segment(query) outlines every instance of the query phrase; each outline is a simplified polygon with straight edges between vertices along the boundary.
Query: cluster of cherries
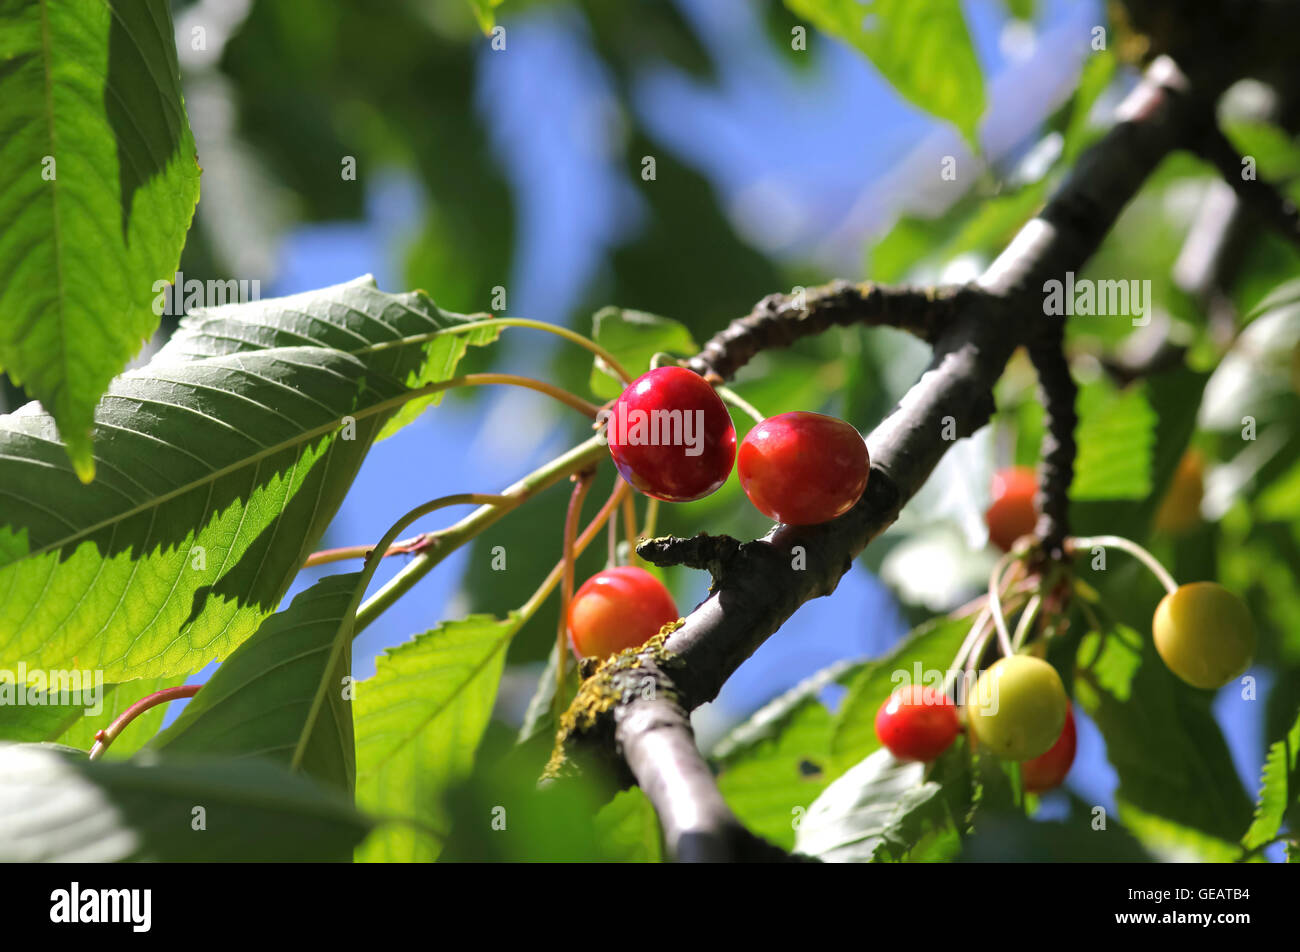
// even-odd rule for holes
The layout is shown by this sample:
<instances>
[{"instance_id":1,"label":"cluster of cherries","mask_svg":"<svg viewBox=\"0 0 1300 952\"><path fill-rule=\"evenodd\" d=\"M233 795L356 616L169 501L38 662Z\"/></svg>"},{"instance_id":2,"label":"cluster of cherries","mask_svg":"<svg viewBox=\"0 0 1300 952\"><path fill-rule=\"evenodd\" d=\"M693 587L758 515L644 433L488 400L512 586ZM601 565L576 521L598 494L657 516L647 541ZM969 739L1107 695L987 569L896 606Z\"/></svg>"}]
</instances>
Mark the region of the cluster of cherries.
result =
<instances>
[{"instance_id":1,"label":"cluster of cherries","mask_svg":"<svg viewBox=\"0 0 1300 952\"><path fill-rule=\"evenodd\" d=\"M1019 654L1000 658L981 675L965 708L975 743L985 745L999 758L1020 761L1024 790L1037 793L1059 786L1071 767L1076 751L1076 733L1072 708L1059 675L1049 663L1034 656ZM1160 600L1153 617L1153 638L1158 655L1175 675L1196 688L1216 690L1243 674L1253 659L1256 643L1253 623L1246 605L1230 591L1215 582L1197 582L1174 587ZM962 730L957 706L944 692L912 684L895 691L879 709L874 727L882 744L900 759L929 762L944 752ZM1019 467L1000 471L994 478L992 504L985 514L992 542L1008 552L1020 538L1033 532L1038 516L1036 506L1037 480L1032 469ZM1200 457L1189 455L1181 465L1157 518L1157 527L1175 531L1189 522L1185 509L1199 505Z\"/></svg>"},{"instance_id":2,"label":"cluster of cherries","mask_svg":"<svg viewBox=\"0 0 1300 952\"><path fill-rule=\"evenodd\" d=\"M669 502L689 502L712 494L725 483L735 464L744 491L755 507L770 518L788 525L813 525L836 519L854 506L864 492L869 474L869 453L860 432L844 421L814 412L790 412L767 418L753 427L737 450L735 429L728 409L710 384L701 376L677 365L653 369L632 382L611 406L610 421L641 421L641 427L609 426L606 436L611 455L623 479L645 495ZM670 593L653 575L638 567L625 566L607 569L591 577L576 591L568 609L567 624L570 641L578 656L604 656L642 644L679 615ZM666 433L681 435L686 419L700 422L691 441L659 439ZM656 421L676 419L676 431Z\"/></svg>"},{"instance_id":3,"label":"cluster of cherries","mask_svg":"<svg viewBox=\"0 0 1300 952\"><path fill-rule=\"evenodd\" d=\"M612 458L625 480L645 495L671 502L695 501L720 489L736 464L745 494L764 515L788 525L814 525L840 517L856 504L867 486L870 456L860 432L842 420L811 412L789 412L758 422L737 450L735 429L726 406L707 380L683 367L669 366L651 370L631 383L612 405L610 419L643 421L641 427L609 426L606 435ZM1036 655L1012 654L996 661L980 675L965 709L974 744L985 746L999 758L1020 762L1024 790L1039 793L1061 784L1076 757L1076 730L1069 698L1056 669ZM1253 658L1255 637L1249 612L1239 598L1213 581L1173 587L1157 606L1152 625L1158 654L1175 674L1197 688L1216 689L1243 673ZM573 649L579 657L601 657L639 646L679 616L670 592L653 575L638 567L618 566L595 574L580 587L569 604L566 624ZM948 749L962 729L958 708L944 691L913 684L896 690L879 709L874 725L881 743L900 759L930 762ZM1008 553L1022 537L1033 533L1038 519L1036 473L1025 466L998 471L986 519L992 543ZM661 440L663 433L684 434L687 415L697 424L692 440ZM1183 465L1175 481L1200 478L1199 467ZM1200 496L1176 484L1170 497ZM674 413L676 430L657 422ZM1158 523L1186 521L1169 519L1164 506Z\"/></svg>"},{"instance_id":4,"label":"cluster of cherries","mask_svg":"<svg viewBox=\"0 0 1300 952\"><path fill-rule=\"evenodd\" d=\"M1041 793L1061 784L1071 767L1076 753L1076 730L1071 706L1059 675L1048 662L1026 654L1000 658L978 678L966 714L976 743L985 745L999 758L1020 761L1022 784L1026 792ZM946 751L961 731L958 709L949 695L929 686L911 685L896 690L879 709L874 726L881 742L898 759L930 762Z\"/></svg>"}]
</instances>

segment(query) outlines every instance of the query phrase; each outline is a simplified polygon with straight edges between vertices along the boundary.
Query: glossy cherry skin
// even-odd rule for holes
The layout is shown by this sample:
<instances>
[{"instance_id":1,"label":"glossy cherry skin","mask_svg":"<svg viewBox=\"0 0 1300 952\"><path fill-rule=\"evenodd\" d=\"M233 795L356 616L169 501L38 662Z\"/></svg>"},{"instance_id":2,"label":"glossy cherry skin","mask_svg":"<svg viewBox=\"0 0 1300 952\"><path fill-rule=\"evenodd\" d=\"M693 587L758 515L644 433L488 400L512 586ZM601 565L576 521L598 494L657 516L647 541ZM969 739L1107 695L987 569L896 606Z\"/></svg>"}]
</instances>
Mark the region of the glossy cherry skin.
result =
<instances>
[{"instance_id":1,"label":"glossy cherry skin","mask_svg":"<svg viewBox=\"0 0 1300 952\"><path fill-rule=\"evenodd\" d=\"M1071 708L1067 707L1065 724L1058 739L1048 751L1037 757L1021 763L1022 782L1026 792L1039 793L1053 789L1061 784L1071 768L1076 753L1077 737L1074 717Z\"/></svg>"},{"instance_id":2,"label":"glossy cherry skin","mask_svg":"<svg viewBox=\"0 0 1300 952\"><path fill-rule=\"evenodd\" d=\"M869 475L869 456L864 439L852 425L833 417L802 410L773 416L756 425L742 442L738 456L738 472L743 489L755 507L772 519L788 525L808 525L826 522L843 515L858 501L866 487Z\"/></svg>"},{"instance_id":3,"label":"glossy cherry skin","mask_svg":"<svg viewBox=\"0 0 1300 952\"><path fill-rule=\"evenodd\" d=\"M567 630L572 647L579 657L606 657L626 649L639 647L660 631L661 627L680 618L672 597L666 587L648 572L638 567L624 566L604 570L592 576L579 588L570 602L567 615Z\"/></svg>"},{"instance_id":4,"label":"glossy cherry skin","mask_svg":"<svg viewBox=\"0 0 1300 952\"><path fill-rule=\"evenodd\" d=\"M1254 624L1248 609L1236 595L1215 582L1197 582L1182 585L1164 597L1158 605L1153 618L1153 637L1159 655L1173 673L1192 686L1212 691L1242 675L1252 662L1256 647Z\"/></svg>"},{"instance_id":5,"label":"glossy cherry skin","mask_svg":"<svg viewBox=\"0 0 1300 952\"><path fill-rule=\"evenodd\" d=\"M606 438L613 460L625 480L644 494L667 501L680 502L695 500L711 494L723 485L732 469L736 451L735 429L727 408L708 383L700 375L681 367L669 366L651 370L628 385L606 414Z\"/></svg>"},{"instance_id":6,"label":"glossy cherry skin","mask_svg":"<svg viewBox=\"0 0 1300 952\"><path fill-rule=\"evenodd\" d=\"M1001 759L1024 761L1044 755L1060 737L1070 705L1059 675L1048 662L1032 656L1014 655L1001 658L980 675L968 705L969 722L979 742Z\"/></svg>"},{"instance_id":7,"label":"glossy cherry skin","mask_svg":"<svg viewBox=\"0 0 1300 952\"><path fill-rule=\"evenodd\" d=\"M992 488L993 502L985 514L991 542L1004 551L1009 551L1017 539L1034 531L1038 517L1035 499L1038 484L1034 470L1028 467L1012 467L1000 471L994 476Z\"/></svg>"},{"instance_id":8,"label":"glossy cherry skin","mask_svg":"<svg viewBox=\"0 0 1300 952\"><path fill-rule=\"evenodd\" d=\"M950 698L932 688L919 685L908 685L895 690L879 709L875 721L876 734L883 745L898 759L927 762L935 759L950 746L961 729L956 707Z\"/></svg>"}]
</instances>

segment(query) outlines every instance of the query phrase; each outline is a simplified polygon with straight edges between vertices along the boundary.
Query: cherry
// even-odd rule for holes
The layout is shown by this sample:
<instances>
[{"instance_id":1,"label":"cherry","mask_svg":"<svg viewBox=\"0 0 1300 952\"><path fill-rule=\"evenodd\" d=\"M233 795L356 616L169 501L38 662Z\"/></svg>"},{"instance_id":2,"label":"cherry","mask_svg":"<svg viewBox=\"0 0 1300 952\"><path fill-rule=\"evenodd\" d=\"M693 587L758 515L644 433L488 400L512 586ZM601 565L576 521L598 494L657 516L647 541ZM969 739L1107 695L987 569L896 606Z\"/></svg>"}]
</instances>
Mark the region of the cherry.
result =
<instances>
[{"instance_id":1,"label":"cherry","mask_svg":"<svg viewBox=\"0 0 1300 952\"><path fill-rule=\"evenodd\" d=\"M1038 793L1053 789L1061 784L1071 768L1076 753L1077 739L1074 716L1071 708L1067 706L1065 725L1053 746L1043 754L1021 764L1021 775L1025 792Z\"/></svg>"},{"instance_id":2,"label":"cherry","mask_svg":"<svg viewBox=\"0 0 1300 952\"><path fill-rule=\"evenodd\" d=\"M1165 596L1158 605L1153 617L1153 633L1156 649L1164 662L1174 674L1187 683L1202 689L1217 689L1241 675L1253 661L1256 639L1252 618L1245 604L1229 590L1214 582L1197 582L1183 585Z\"/></svg>"},{"instance_id":3,"label":"cherry","mask_svg":"<svg viewBox=\"0 0 1300 952\"><path fill-rule=\"evenodd\" d=\"M1038 517L1035 501L1038 486L1035 471L1028 467L1012 467L999 471L994 477L992 487L992 503L986 513L986 520L992 542L1004 551L1009 551L1017 539L1034 531Z\"/></svg>"},{"instance_id":4,"label":"cherry","mask_svg":"<svg viewBox=\"0 0 1300 952\"><path fill-rule=\"evenodd\" d=\"M727 408L703 377L677 365L653 369L630 383L604 416L606 423L606 438L614 462L625 480L644 494L667 501L682 502L706 497L723 485L731 471L736 451L734 426Z\"/></svg>"},{"instance_id":5,"label":"cherry","mask_svg":"<svg viewBox=\"0 0 1300 952\"><path fill-rule=\"evenodd\" d=\"M1154 528L1159 531L1171 533L1183 532L1195 526L1200 520L1200 507L1204 491L1204 459L1196 449L1190 449L1181 458L1168 490L1157 511L1154 522Z\"/></svg>"},{"instance_id":6,"label":"cherry","mask_svg":"<svg viewBox=\"0 0 1300 952\"><path fill-rule=\"evenodd\" d=\"M927 762L933 760L949 747L961 729L956 708L950 698L930 687L909 685L896 689L880 708L875 719L875 731L882 744L898 759Z\"/></svg>"},{"instance_id":7,"label":"cherry","mask_svg":"<svg viewBox=\"0 0 1300 952\"><path fill-rule=\"evenodd\" d=\"M968 706L969 720L978 740L989 747L999 758L1022 761L1039 757L1048 751L1062 734L1070 702L1055 668L1044 660L1024 654L1000 658L980 676Z\"/></svg>"},{"instance_id":8,"label":"cherry","mask_svg":"<svg viewBox=\"0 0 1300 952\"><path fill-rule=\"evenodd\" d=\"M741 484L754 506L769 517L787 525L808 525L822 523L843 515L857 502L865 489L869 474L869 454L861 434L845 421L817 413L798 411L773 416L756 425L745 438L739 450L738 469Z\"/></svg>"},{"instance_id":9,"label":"cherry","mask_svg":"<svg viewBox=\"0 0 1300 952\"><path fill-rule=\"evenodd\" d=\"M660 631L661 627L680 618L672 597L666 587L650 573L638 567L623 566L604 570L592 576L577 591L569 604L566 623L571 644L579 657L606 657L626 649L639 647Z\"/></svg>"}]
</instances>

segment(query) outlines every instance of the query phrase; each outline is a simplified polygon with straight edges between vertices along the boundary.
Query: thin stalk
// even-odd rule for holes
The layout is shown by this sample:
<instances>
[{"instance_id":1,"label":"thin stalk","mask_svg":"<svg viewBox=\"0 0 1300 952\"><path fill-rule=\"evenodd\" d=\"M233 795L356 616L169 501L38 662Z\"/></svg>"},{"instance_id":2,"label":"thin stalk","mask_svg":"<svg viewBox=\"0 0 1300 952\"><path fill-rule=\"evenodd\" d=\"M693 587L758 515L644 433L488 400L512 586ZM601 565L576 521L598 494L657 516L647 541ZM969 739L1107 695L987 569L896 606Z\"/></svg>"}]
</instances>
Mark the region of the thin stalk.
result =
<instances>
[{"instance_id":1,"label":"thin stalk","mask_svg":"<svg viewBox=\"0 0 1300 952\"><path fill-rule=\"evenodd\" d=\"M646 538L654 538L657 525L657 521L660 505L660 500L654 497L649 497L646 510L645 524L641 534Z\"/></svg>"},{"instance_id":2,"label":"thin stalk","mask_svg":"<svg viewBox=\"0 0 1300 952\"><path fill-rule=\"evenodd\" d=\"M1178 589L1178 585L1172 576L1158 560L1145 548L1126 538L1113 535L1103 535L1090 537L1077 537L1070 540L1071 549L1085 549L1097 546L1120 548L1138 559L1154 574L1169 593L1173 593Z\"/></svg>"},{"instance_id":3,"label":"thin stalk","mask_svg":"<svg viewBox=\"0 0 1300 952\"><path fill-rule=\"evenodd\" d=\"M607 533L607 560L606 567L611 568L616 567L618 563L617 555L618 535L617 527L618 518L616 513L608 522Z\"/></svg>"},{"instance_id":4,"label":"thin stalk","mask_svg":"<svg viewBox=\"0 0 1300 952\"><path fill-rule=\"evenodd\" d=\"M473 321L421 335L413 335L368 346L354 353L370 353L409 346L432 340L438 337L464 333L491 327L526 327L554 334L579 345L602 359L606 364L626 384L633 378L610 352L585 336L561 326L531 319L502 317Z\"/></svg>"},{"instance_id":5,"label":"thin stalk","mask_svg":"<svg viewBox=\"0 0 1300 952\"><path fill-rule=\"evenodd\" d=\"M964 663L973 649L977 640L981 638L991 619L991 610L986 602L979 611L969 633L959 648L950 665L943 686L943 694L950 694Z\"/></svg>"},{"instance_id":6,"label":"thin stalk","mask_svg":"<svg viewBox=\"0 0 1300 952\"><path fill-rule=\"evenodd\" d=\"M636 549L638 534L636 523L636 512L634 499L629 492L623 494L622 505L622 514L624 527L629 549L628 564L635 565L639 559Z\"/></svg>"},{"instance_id":7,"label":"thin stalk","mask_svg":"<svg viewBox=\"0 0 1300 952\"><path fill-rule=\"evenodd\" d=\"M574 548L574 557L580 556L597 534L602 529L620 501L622 494L628 491L627 484L621 482L575 541ZM555 565L542 583L518 612L525 620L531 618L562 579L565 561L561 559Z\"/></svg>"},{"instance_id":8,"label":"thin stalk","mask_svg":"<svg viewBox=\"0 0 1300 952\"><path fill-rule=\"evenodd\" d=\"M600 436L596 435L542 466L504 490L499 497L507 501L481 507L459 522L428 537L435 544L428 546L403 567L396 575L359 608L357 613L354 632L358 633L371 623L452 552L534 496L570 475L588 468L605 457L608 451Z\"/></svg>"},{"instance_id":9,"label":"thin stalk","mask_svg":"<svg viewBox=\"0 0 1300 952\"><path fill-rule=\"evenodd\" d=\"M723 401L735 407L748 415L757 423L762 423L766 418L755 407L729 388L723 385L715 385L714 388Z\"/></svg>"},{"instance_id":10,"label":"thin stalk","mask_svg":"<svg viewBox=\"0 0 1300 952\"><path fill-rule=\"evenodd\" d=\"M95 733L95 742L89 752L89 760L99 759L125 727L142 714L160 704L183 698L192 698L200 689L201 685L183 685L160 690L137 700L105 728Z\"/></svg>"},{"instance_id":11,"label":"thin stalk","mask_svg":"<svg viewBox=\"0 0 1300 952\"><path fill-rule=\"evenodd\" d=\"M557 707L555 714L558 720L558 705L562 703L563 687L568 658L566 652L568 607L573 595L575 568L575 540L581 508L591 484L591 472L585 471L574 476L574 486L566 513L563 532L563 575L559 616L557 627L557 680L555 700Z\"/></svg>"},{"instance_id":12,"label":"thin stalk","mask_svg":"<svg viewBox=\"0 0 1300 952\"><path fill-rule=\"evenodd\" d=\"M1019 651L1025 641L1028 632L1038 613L1042 600L1041 596L1035 592L1022 612L1012 640L1014 650Z\"/></svg>"},{"instance_id":13,"label":"thin stalk","mask_svg":"<svg viewBox=\"0 0 1300 952\"><path fill-rule=\"evenodd\" d=\"M323 550L313 553L303 564L303 568L324 564L355 559L366 559L374 549L374 545L357 545ZM384 553L384 557L410 553L421 549L430 544L430 540L434 534L423 533L410 539L397 541Z\"/></svg>"},{"instance_id":14,"label":"thin stalk","mask_svg":"<svg viewBox=\"0 0 1300 952\"><path fill-rule=\"evenodd\" d=\"M408 511L393 524L367 557L357 588L356 601L360 599L382 560L382 553L386 553L398 535L414 521L437 510L451 506L473 504L482 507L492 507L512 503L510 496L476 493L461 493L439 497L424 503ZM361 630L354 617L352 636L354 639Z\"/></svg>"},{"instance_id":15,"label":"thin stalk","mask_svg":"<svg viewBox=\"0 0 1300 952\"><path fill-rule=\"evenodd\" d=\"M465 375L460 378L468 385L506 384L530 389L549 396L594 420L600 412L600 407L562 388L548 382L525 376L501 373L478 373Z\"/></svg>"},{"instance_id":16,"label":"thin stalk","mask_svg":"<svg viewBox=\"0 0 1300 952\"><path fill-rule=\"evenodd\" d=\"M1011 638L1001 604L1000 589L1003 583L1003 575L1016 555L1013 551L1005 554L999 559L990 575L988 591L990 608L998 636L1002 652L1006 657L1014 654Z\"/></svg>"}]
</instances>

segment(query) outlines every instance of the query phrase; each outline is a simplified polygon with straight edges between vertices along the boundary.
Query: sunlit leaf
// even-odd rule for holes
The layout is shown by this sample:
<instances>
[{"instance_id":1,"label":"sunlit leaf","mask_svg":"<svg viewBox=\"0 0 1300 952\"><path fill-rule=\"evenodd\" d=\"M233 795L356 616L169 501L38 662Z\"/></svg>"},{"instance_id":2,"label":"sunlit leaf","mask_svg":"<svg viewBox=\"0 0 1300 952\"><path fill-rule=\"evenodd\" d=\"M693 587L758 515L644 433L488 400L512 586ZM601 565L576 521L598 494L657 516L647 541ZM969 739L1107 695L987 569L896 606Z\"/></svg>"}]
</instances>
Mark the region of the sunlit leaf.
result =
<instances>
[{"instance_id":1,"label":"sunlit leaf","mask_svg":"<svg viewBox=\"0 0 1300 952\"><path fill-rule=\"evenodd\" d=\"M169 4L164 0L71 0L53 4L6 0L0 8L0 222L0 368L50 411L78 475L87 481L96 472L91 442L107 435L93 426L96 405L106 388L158 326L162 308L154 308L162 282L172 281L198 197L200 169L182 98Z\"/></svg>"}]
</instances>

